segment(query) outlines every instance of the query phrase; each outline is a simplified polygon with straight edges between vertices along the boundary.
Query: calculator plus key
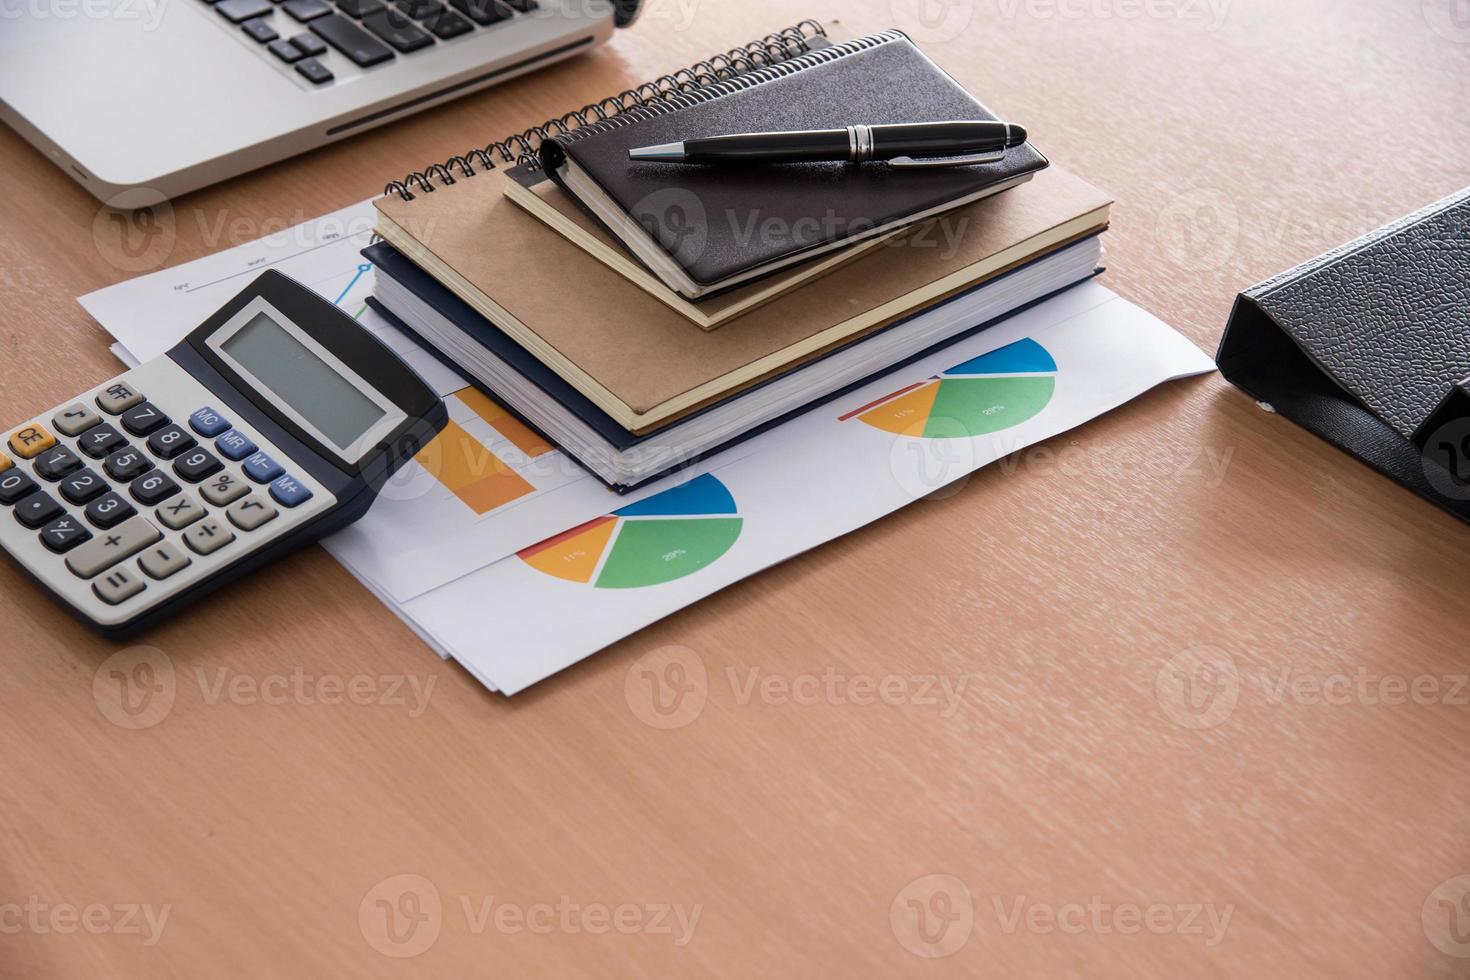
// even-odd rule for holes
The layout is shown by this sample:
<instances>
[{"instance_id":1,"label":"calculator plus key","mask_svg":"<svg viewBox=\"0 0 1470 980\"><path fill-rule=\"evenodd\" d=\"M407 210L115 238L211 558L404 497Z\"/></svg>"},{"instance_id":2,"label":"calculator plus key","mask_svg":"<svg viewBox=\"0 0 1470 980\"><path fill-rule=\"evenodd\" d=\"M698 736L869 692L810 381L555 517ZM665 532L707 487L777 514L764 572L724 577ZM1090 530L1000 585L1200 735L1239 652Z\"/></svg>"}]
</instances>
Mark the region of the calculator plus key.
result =
<instances>
[{"instance_id":1,"label":"calculator plus key","mask_svg":"<svg viewBox=\"0 0 1470 980\"><path fill-rule=\"evenodd\" d=\"M63 506L45 492L35 492L30 494L15 505L15 516L26 528L38 529L65 512Z\"/></svg>"},{"instance_id":2,"label":"calculator plus key","mask_svg":"<svg viewBox=\"0 0 1470 980\"><path fill-rule=\"evenodd\" d=\"M110 489L109 484L91 468L86 468L68 477L59 484L59 492L70 503L80 505L88 502Z\"/></svg>"},{"instance_id":3,"label":"calculator plus key","mask_svg":"<svg viewBox=\"0 0 1470 980\"><path fill-rule=\"evenodd\" d=\"M72 552L66 559L66 567L79 578L89 579L162 539L162 534L146 519L139 517L128 521L117 527L94 538Z\"/></svg>"},{"instance_id":4,"label":"calculator plus key","mask_svg":"<svg viewBox=\"0 0 1470 980\"><path fill-rule=\"evenodd\" d=\"M74 403L56 414L52 420L53 427L68 437L73 437L101 422L100 417L93 411L80 403Z\"/></svg>"},{"instance_id":5,"label":"calculator plus key","mask_svg":"<svg viewBox=\"0 0 1470 980\"><path fill-rule=\"evenodd\" d=\"M96 400L97 406L109 415L119 415L143 401L145 397L131 386L125 383L118 382L110 385L97 395Z\"/></svg>"},{"instance_id":6,"label":"calculator plus key","mask_svg":"<svg viewBox=\"0 0 1470 980\"><path fill-rule=\"evenodd\" d=\"M192 483L198 483L222 469L224 464L215 456L202 448L195 448L179 458L174 465L174 471L181 478Z\"/></svg>"},{"instance_id":7,"label":"calculator plus key","mask_svg":"<svg viewBox=\"0 0 1470 980\"><path fill-rule=\"evenodd\" d=\"M66 446L57 446L38 456L34 463L35 472L45 479L54 482L83 467L83 461Z\"/></svg>"},{"instance_id":8,"label":"calculator plus key","mask_svg":"<svg viewBox=\"0 0 1470 980\"><path fill-rule=\"evenodd\" d=\"M120 418L121 425L130 433L137 436L145 436L170 422L170 418L149 402L143 402L123 414Z\"/></svg>"},{"instance_id":9,"label":"calculator plus key","mask_svg":"<svg viewBox=\"0 0 1470 980\"><path fill-rule=\"evenodd\" d=\"M111 424L103 423L87 429L77 439L78 445L86 455L96 459L102 459L127 444L127 440Z\"/></svg>"},{"instance_id":10,"label":"calculator plus key","mask_svg":"<svg viewBox=\"0 0 1470 980\"><path fill-rule=\"evenodd\" d=\"M92 538L91 532L76 518L68 514L43 527L39 536L43 544L54 553L63 554Z\"/></svg>"},{"instance_id":11,"label":"calculator plus key","mask_svg":"<svg viewBox=\"0 0 1470 980\"><path fill-rule=\"evenodd\" d=\"M206 556L235 541L235 534L216 518L209 517L186 530L183 535L186 545L198 555Z\"/></svg>"},{"instance_id":12,"label":"calculator plus key","mask_svg":"<svg viewBox=\"0 0 1470 980\"><path fill-rule=\"evenodd\" d=\"M192 413L189 419L190 425L199 435L208 438L214 437L232 428L232 423L226 418L210 407L203 407Z\"/></svg>"},{"instance_id":13,"label":"calculator plus key","mask_svg":"<svg viewBox=\"0 0 1470 980\"><path fill-rule=\"evenodd\" d=\"M232 429L220 435L216 441L216 449L226 458L232 461L240 461L257 452L258 448L249 438L237 430Z\"/></svg>"},{"instance_id":14,"label":"calculator plus key","mask_svg":"<svg viewBox=\"0 0 1470 980\"><path fill-rule=\"evenodd\" d=\"M85 509L86 516L91 523L102 529L109 529L136 515L136 508L117 492L109 492L88 504Z\"/></svg>"},{"instance_id":15,"label":"calculator plus key","mask_svg":"<svg viewBox=\"0 0 1470 980\"><path fill-rule=\"evenodd\" d=\"M128 483L144 473L153 469L154 464L142 451L134 447L129 447L113 454L104 461L104 468L109 476L120 483Z\"/></svg>"},{"instance_id":16,"label":"calculator plus key","mask_svg":"<svg viewBox=\"0 0 1470 980\"><path fill-rule=\"evenodd\" d=\"M28 495L38 490L38 484L26 474L16 469L12 469L7 472L0 474L0 504L7 505L13 505Z\"/></svg>"},{"instance_id":17,"label":"calculator plus key","mask_svg":"<svg viewBox=\"0 0 1470 980\"><path fill-rule=\"evenodd\" d=\"M135 480L129 488L134 499L145 506L152 506L170 498L180 490L179 485L170 477L161 471L153 471Z\"/></svg>"},{"instance_id":18,"label":"calculator plus key","mask_svg":"<svg viewBox=\"0 0 1470 980\"><path fill-rule=\"evenodd\" d=\"M260 483L269 483L284 474L284 468L272 458L264 453L256 453L243 463L244 472L254 481Z\"/></svg>"},{"instance_id":19,"label":"calculator plus key","mask_svg":"<svg viewBox=\"0 0 1470 980\"><path fill-rule=\"evenodd\" d=\"M161 458L166 460L174 458L197 445L197 440L186 430L175 424L171 424L149 435L147 442L149 450Z\"/></svg>"},{"instance_id":20,"label":"calculator plus key","mask_svg":"<svg viewBox=\"0 0 1470 980\"><path fill-rule=\"evenodd\" d=\"M42 426L34 424L17 430L10 436L8 444L11 451L18 458L28 460L33 458L56 445L55 437Z\"/></svg>"}]
</instances>

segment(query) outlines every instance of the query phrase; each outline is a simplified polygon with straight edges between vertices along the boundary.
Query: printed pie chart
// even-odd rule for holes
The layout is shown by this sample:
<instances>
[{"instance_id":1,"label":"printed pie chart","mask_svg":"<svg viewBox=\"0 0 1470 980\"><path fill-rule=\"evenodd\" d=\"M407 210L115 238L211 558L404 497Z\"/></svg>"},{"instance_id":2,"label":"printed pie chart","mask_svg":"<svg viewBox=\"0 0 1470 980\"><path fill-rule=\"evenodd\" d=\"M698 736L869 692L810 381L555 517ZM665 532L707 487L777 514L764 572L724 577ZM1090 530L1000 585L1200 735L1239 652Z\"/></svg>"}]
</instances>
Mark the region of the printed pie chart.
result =
<instances>
[{"instance_id":1,"label":"printed pie chart","mask_svg":"<svg viewBox=\"0 0 1470 980\"><path fill-rule=\"evenodd\" d=\"M922 438L963 438L992 434L1023 423L1041 412L1053 398L1057 365L1047 350L1029 337L945 370L940 376L896 392L843 418L855 417L869 426L899 435Z\"/></svg>"},{"instance_id":2,"label":"printed pie chart","mask_svg":"<svg viewBox=\"0 0 1470 980\"><path fill-rule=\"evenodd\" d=\"M697 572L715 562L732 547L744 526L731 493L718 479L708 474L565 532L517 553L522 561L538 571L567 581L607 589L639 588L667 583Z\"/></svg>"}]
</instances>

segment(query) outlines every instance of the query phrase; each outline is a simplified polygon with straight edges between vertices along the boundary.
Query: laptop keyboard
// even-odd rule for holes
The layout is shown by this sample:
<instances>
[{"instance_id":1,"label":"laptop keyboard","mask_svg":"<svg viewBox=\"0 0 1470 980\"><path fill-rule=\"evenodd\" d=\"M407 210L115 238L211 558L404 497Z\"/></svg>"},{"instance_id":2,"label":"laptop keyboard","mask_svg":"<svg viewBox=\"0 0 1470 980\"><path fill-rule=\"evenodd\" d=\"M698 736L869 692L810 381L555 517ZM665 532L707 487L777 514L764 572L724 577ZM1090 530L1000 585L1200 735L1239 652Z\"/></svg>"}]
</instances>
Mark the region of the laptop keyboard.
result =
<instances>
[{"instance_id":1,"label":"laptop keyboard","mask_svg":"<svg viewBox=\"0 0 1470 980\"><path fill-rule=\"evenodd\" d=\"M323 86L335 77L320 58L330 48L364 69L399 57L433 47L438 43L501 24L538 9L535 0L323 0L205 0L229 25L237 25L245 34L312 83Z\"/></svg>"}]
</instances>

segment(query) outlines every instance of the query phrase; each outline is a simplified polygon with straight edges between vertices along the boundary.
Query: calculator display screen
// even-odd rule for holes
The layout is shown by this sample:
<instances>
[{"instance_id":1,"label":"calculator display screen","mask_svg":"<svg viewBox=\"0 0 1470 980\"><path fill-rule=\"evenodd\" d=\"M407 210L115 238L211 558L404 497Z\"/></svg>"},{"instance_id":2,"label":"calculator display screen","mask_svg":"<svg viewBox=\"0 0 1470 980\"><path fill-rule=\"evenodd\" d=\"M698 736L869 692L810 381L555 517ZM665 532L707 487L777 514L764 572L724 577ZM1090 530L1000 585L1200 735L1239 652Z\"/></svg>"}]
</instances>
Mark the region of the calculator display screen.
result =
<instances>
[{"instance_id":1,"label":"calculator display screen","mask_svg":"<svg viewBox=\"0 0 1470 980\"><path fill-rule=\"evenodd\" d=\"M382 407L304 345L296 336L267 314L257 313L220 345L222 351L247 371L274 396L289 406L337 447L344 451L387 415Z\"/></svg>"}]
</instances>

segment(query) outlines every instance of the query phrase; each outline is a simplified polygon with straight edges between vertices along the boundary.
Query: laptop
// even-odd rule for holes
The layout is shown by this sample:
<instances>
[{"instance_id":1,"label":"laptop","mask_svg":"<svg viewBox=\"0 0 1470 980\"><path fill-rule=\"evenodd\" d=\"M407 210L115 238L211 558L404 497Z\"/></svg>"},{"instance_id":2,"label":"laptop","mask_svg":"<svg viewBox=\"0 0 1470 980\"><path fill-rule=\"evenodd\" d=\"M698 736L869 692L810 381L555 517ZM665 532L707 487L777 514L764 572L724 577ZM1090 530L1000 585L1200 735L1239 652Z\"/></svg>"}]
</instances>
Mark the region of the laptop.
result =
<instances>
[{"instance_id":1,"label":"laptop","mask_svg":"<svg viewBox=\"0 0 1470 980\"><path fill-rule=\"evenodd\" d=\"M103 203L141 208L404 117L591 49L634 15L638 5L604 0L51 0L26 4L0 24L0 117Z\"/></svg>"}]
</instances>

